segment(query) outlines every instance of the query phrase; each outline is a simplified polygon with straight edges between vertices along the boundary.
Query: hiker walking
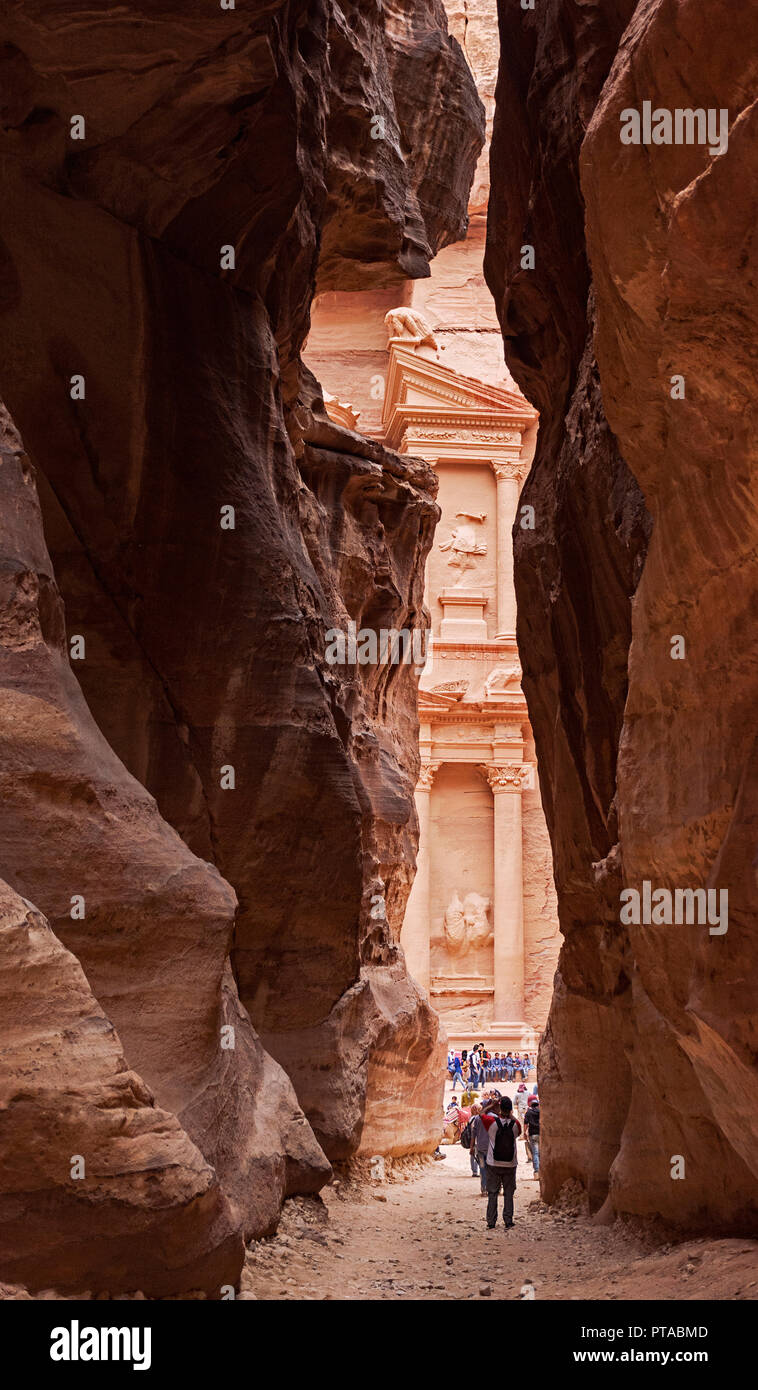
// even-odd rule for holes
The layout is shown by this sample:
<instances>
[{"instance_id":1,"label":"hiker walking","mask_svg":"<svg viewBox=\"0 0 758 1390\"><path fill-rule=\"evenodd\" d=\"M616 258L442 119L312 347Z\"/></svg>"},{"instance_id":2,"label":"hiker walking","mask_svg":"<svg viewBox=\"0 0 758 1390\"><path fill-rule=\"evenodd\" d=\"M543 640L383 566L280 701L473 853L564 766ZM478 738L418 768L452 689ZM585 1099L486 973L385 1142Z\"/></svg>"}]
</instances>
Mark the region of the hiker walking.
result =
<instances>
[{"instance_id":1,"label":"hiker walking","mask_svg":"<svg viewBox=\"0 0 758 1390\"><path fill-rule=\"evenodd\" d=\"M488 1145L486 1159L486 1183L488 1196L487 1211L487 1227L493 1230L497 1223L498 1205L498 1192L503 1191L503 1218L506 1230L513 1226L513 1200L516 1186L517 1158L517 1138L521 1133L521 1123L512 1113L512 1102L508 1096L501 1098L499 1105L499 1115L495 1112L483 1113L481 1118L488 1131Z\"/></svg>"},{"instance_id":2,"label":"hiker walking","mask_svg":"<svg viewBox=\"0 0 758 1390\"><path fill-rule=\"evenodd\" d=\"M530 1096L525 1118L525 1135L527 1144L531 1149L533 1168L535 1176L539 1174L540 1160L540 1111L538 1095Z\"/></svg>"}]
</instances>

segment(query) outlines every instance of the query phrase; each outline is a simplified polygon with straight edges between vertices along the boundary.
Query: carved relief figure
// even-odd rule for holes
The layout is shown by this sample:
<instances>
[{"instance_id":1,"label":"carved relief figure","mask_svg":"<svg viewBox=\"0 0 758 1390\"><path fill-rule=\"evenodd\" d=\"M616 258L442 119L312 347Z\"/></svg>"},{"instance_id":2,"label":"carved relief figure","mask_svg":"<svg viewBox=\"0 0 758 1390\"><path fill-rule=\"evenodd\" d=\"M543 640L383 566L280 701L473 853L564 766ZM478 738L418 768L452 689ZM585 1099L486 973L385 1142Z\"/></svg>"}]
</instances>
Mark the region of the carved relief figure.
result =
<instances>
[{"instance_id":1,"label":"carved relief figure","mask_svg":"<svg viewBox=\"0 0 758 1390\"><path fill-rule=\"evenodd\" d=\"M389 333L390 340L407 338L413 341L416 346L429 346L436 349L438 345L431 327L423 315L416 310L402 306L387 312L384 321Z\"/></svg>"},{"instance_id":2,"label":"carved relief figure","mask_svg":"<svg viewBox=\"0 0 758 1390\"><path fill-rule=\"evenodd\" d=\"M461 955L465 952L490 944L494 938L488 917L491 905L490 900L474 892L468 894L462 902L456 890L453 895L444 916L444 931L447 948L452 955Z\"/></svg>"},{"instance_id":3,"label":"carved relief figure","mask_svg":"<svg viewBox=\"0 0 758 1390\"><path fill-rule=\"evenodd\" d=\"M476 557L487 554L487 543L476 530L476 525L483 523L486 518L486 513L471 514L458 512L456 516L464 519L463 524L456 526L447 541L440 544L439 550L452 552L447 564L451 567L459 569L460 573L458 583L462 583L464 574L476 566Z\"/></svg>"},{"instance_id":4,"label":"carved relief figure","mask_svg":"<svg viewBox=\"0 0 758 1390\"><path fill-rule=\"evenodd\" d=\"M490 674L484 683L485 697L489 697L493 693L506 692L512 693L518 689L522 676L522 669L518 658L514 658L510 663L496 667Z\"/></svg>"}]
</instances>

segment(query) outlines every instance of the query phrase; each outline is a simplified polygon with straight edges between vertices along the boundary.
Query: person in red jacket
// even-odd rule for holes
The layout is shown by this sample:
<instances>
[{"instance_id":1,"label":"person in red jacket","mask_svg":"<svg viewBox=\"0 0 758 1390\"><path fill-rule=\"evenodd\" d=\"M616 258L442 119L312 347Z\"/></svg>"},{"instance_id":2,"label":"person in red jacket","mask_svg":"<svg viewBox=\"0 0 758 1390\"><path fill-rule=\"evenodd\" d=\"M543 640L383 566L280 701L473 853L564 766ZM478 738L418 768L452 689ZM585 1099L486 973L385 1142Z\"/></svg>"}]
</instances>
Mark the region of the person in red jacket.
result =
<instances>
[{"instance_id":1,"label":"person in red jacket","mask_svg":"<svg viewBox=\"0 0 758 1390\"><path fill-rule=\"evenodd\" d=\"M488 1146L486 1164L488 1202L487 1207L487 1227L493 1230L497 1224L498 1202L498 1192L503 1191L503 1218L506 1230L513 1227L513 1200L516 1186L517 1156L517 1139L521 1133L521 1123L512 1113L512 1102L506 1095L498 1102L493 1100L481 1118L488 1131Z\"/></svg>"}]
</instances>

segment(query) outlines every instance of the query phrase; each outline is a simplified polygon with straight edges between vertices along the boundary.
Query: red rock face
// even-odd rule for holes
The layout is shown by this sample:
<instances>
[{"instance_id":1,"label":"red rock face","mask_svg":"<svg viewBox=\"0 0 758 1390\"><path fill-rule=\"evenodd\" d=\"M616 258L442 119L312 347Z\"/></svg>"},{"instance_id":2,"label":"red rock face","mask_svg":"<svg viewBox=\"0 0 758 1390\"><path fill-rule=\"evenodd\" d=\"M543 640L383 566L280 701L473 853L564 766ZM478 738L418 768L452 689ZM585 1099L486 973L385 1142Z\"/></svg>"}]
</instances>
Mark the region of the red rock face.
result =
<instances>
[{"instance_id":1,"label":"red rock face","mask_svg":"<svg viewBox=\"0 0 758 1390\"><path fill-rule=\"evenodd\" d=\"M0 254L0 306L5 346L1 390L38 474L44 542L30 474L14 449L0 471L6 576L2 616L4 795L0 824L0 872L44 914L80 962L132 1065L215 1167L245 1233L271 1229L283 1192L317 1189L329 1168L282 1069L262 1047L238 999L292 1076L317 1133L332 1155L430 1148L436 1143L441 1048L436 1020L408 979L397 943L415 855L415 675L411 668L341 669L325 662L326 630L339 625L422 628L422 569L436 517L431 471L331 427L298 361L317 275L326 288L424 274L429 255L464 231L467 196L484 130L473 82L436 2L395 9L296 3L223 11L202 5L124 6L105 30L43 1L2 21L3 154L8 177ZM68 666L56 581L65 602L67 634L85 637L86 659ZM218 1051L223 1023L236 1026L236 1051ZM87 901L85 921L70 918L73 893ZM71 117L82 114L86 138L71 139ZM226 507L234 507L234 530L220 527ZM72 396L72 377L84 378L85 396Z\"/></svg>"},{"instance_id":2,"label":"red rock face","mask_svg":"<svg viewBox=\"0 0 758 1390\"><path fill-rule=\"evenodd\" d=\"M52 1285L63 1293L92 1289L142 1290L157 1295L198 1289L217 1297L222 1284L237 1282L244 1252L240 1231L214 1173L174 1116L159 1108L143 1079L128 1067L113 1025L101 1010L76 959L63 947L36 909L0 883L0 996L3 1024L3 1072L0 1087L0 1152L3 1176L0 1197L0 1264L7 1275L34 1290Z\"/></svg>"},{"instance_id":3,"label":"red rock face","mask_svg":"<svg viewBox=\"0 0 758 1390\"><path fill-rule=\"evenodd\" d=\"M545 1122L545 1191L552 1197L569 1176L584 1181L592 1203L690 1226L752 1231L758 1222L755 1114L755 999L749 934L755 918L755 633L755 535L749 481L754 468L755 389L746 346L755 330L755 124L750 103L756 17L723 4L645 2L567 6L547 2L531 17L501 7L502 51L487 270L497 299L510 369L542 413L537 457L521 500L535 506L536 530L515 532L520 647L554 855L565 944L541 1064ZM621 926L619 890L647 879L657 888L729 888L729 931L712 937L707 925ZM622 145L620 113L647 98L654 108L729 108L730 131L727 151L715 158L696 145ZM535 244L535 270L520 270L520 247ZM672 375L685 376L685 399L671 399ZM686 660L672 660L671 638L685 637ZM673 1156L685 1159L685 1178L672 1181Z\"/></svg>"},{"instance_id":4,"label":"red rock face","mask_svg":"<svg viewBox=\"0 0 758 1390\"><path fill-rule=\"evenodd\" d=\"M95 725L67 659L62 606L45 546L32 470L22 452L5 448L0 456L2 581L0 585L0 839L7 876L24 899L44 901L57 934L81 964L100 1008L117 1029L130 1061L167 1111L173 1112L216 1170L244 1233L274 1228L285 1190L319 1187L330 1169L307 1125L289 1081L262 1048L239 1001L229 965L236 902L234 893L213 865L198 859L162 818L151 795L126 771Z\"/></svg>"}]
</instances>

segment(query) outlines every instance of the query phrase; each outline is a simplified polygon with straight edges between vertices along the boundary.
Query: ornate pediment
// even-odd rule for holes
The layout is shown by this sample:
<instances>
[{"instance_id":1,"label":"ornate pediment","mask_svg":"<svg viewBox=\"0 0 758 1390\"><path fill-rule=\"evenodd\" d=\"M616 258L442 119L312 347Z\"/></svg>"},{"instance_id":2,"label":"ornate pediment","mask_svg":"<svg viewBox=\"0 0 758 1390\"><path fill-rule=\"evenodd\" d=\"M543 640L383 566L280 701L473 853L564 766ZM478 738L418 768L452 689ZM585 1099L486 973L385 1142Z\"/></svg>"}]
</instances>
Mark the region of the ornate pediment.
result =
<instances>
[{"instance_id":1,"label":"ornate pediment","mask_svg":"<svg viewBox=\"0 0 758 1390\"><path fill-rule=\"evenodd\" d=\"M486 384L458 373L439 361L439 353L422 337L420 327L416 335L390 337L388 371L383 414L386 444L401 451L406 445L406 436L431 443L435 440L503 446L519 450L523 432L537 421L537 413L519 392Z\"/></svg>"}]
</instances>

